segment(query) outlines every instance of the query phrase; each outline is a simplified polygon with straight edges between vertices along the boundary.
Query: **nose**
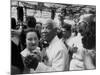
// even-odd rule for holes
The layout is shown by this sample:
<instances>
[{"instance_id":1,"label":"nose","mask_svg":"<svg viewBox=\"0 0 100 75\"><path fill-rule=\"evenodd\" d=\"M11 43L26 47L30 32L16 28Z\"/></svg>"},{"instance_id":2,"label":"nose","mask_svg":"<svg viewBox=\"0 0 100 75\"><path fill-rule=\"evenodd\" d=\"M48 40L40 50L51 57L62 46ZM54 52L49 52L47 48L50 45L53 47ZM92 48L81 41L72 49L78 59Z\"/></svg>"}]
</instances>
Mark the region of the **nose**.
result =
<instances>
[{"instance_id":1,"label":"nose","mask_svg":"<svg viewBox=\"0 0 100 75\"><path fill-rule=\"evenodd\" d=\"M46 28L43 28L41 31L41 33L45 33L47 31Z\"/></svg>"},{"instance_id":2,"label":"nose","mask_svg":"<svg viewBox=\"0 0 100 75\"><path fill-rule=\"evenodd\" d=\"M35 44L35 40L32 40L32 44Z\"/></svg>"}]
</instances>

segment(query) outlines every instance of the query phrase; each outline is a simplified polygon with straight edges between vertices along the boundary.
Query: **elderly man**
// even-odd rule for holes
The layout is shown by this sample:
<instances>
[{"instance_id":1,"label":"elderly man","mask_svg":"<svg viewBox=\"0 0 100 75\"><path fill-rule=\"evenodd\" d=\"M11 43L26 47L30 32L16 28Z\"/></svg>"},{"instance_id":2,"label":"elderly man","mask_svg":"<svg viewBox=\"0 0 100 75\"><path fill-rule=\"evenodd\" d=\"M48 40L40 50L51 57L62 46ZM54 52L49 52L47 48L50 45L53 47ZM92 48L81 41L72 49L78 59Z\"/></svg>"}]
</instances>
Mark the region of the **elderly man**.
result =
<instances>
[{"instance_id":1,"label":"elderly man","mask_svg":"<svg viewBox=\"0 0 100 75\"><path fill-rule=\"evenodd\" d=\"M47 60L43 61L45 62L40 62L38 65L37 70L36 68L35 72L50 72L63 71L67 71L68 69L68 62L67 64L68 60L68 56L67 58L68 54L68 51L65 45L62 41L62 40L59 39L56 34L56 25L55 27L56 23L52 20L47 20L43 25L42 29L41 33L42 31L42 36L46 39L49 44L48 48L47 46L46 49L45 55L47 55Z\"/></svg>"}]
</instances>

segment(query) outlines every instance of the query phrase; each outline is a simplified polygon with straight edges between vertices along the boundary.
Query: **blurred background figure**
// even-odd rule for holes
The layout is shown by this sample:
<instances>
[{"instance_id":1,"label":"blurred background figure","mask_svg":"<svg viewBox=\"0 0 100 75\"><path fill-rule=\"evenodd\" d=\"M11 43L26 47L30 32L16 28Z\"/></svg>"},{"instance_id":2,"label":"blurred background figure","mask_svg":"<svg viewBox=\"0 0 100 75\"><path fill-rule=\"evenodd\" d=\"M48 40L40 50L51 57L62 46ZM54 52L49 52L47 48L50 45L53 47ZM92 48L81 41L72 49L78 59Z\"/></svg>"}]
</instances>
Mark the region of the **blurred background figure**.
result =
<instances>
[{"instance_id":1,"label":"blurred background figure","mask_svg":"<svg viewBox=\"0 0 100 75\"><path fill-rule=\"evenodd\" d=\"M35 29L39 31L40 35L41 34L42 24L41 22L37 22L35 28Z\"/></svg>"},{"instance_id":2,"label":"blurred background figure","mask_svg":"<svg viewBox=\"0 0 100 75\"><path fill-rule=\"evenodd\" d=\"M22 59L20 54L21 50L19 43L19 33L16 29L16 22L15 18L11 18L11 74L21 74L23 72L24 66Z\"/></svg>"},{"instance_id":3,"label":"blurred background figure","mask_svg":"<svg viewBox=\"0 0 100 75\"><path fill-rule=\"evenodd\" d=\"M55 7L51 7L51 18L53 21L56 15L56 11Z\"/></svg>"},{"instance_id":4,"label":"blurred background figure","mask_svg":"<svg viewBox=\"0 0 100 75\"><path fill-rule=\"evenodd\" d=\"M94 49L95 45L95 41L94 43L95 39L95 36L92 37L93 36L91 35L95 35L95 24L93 21L94 18L92 14L85 14L81 16L80 15L80 20L78 24L79 26L79 27L78 31L79 29L77 37L80 37L73 40L77 40L78 38L78 41L74 41L77 43L75 44L74 42L74 47L76 44L77 49L78 48L76 53L73 54L73 57L70 64L70 70L82 70L89 69L93 69L94 67L91 61L92 60L89 56L88 58L89 54L88 56L84 54L84 51L87 55L88 51L89 50L83 49L86 48L87 43L89 48L89 45L91 47L92 44L94 45L92 46ZM87 40L85 40L87 36L89 38L90 35L91 37L91 38L86 41ZM91 44L89 44L88 40L89 42L92 38L94 40L90 42L92 43ZM91 26L92 28L94 27L94 30L90 31L91 30ZM86 61L84 58L85 57L88 59L86 63ZM89 65L83 65L87 63ZM88 67L88 68L85 67L89 66ZM92 26L90 25L94 25ZM93 31L94 33L92 33ZM83 40L84 38L84 42ZM80 61L81 59L82 61ZM91 64L91 68L90 66ZM79 42L81 43L78 43ZM85 63L84 61L85 60Z\"/></svg>"},{"instance_id":5,"label":"blurred background figure","mask_svg":"<svg viewBox=\"0 0 100 75\"><path fill-rule=\"evenodd\" d=\"M35 28L36 24L36 18L33 16L27 16L26 21L27 27L30 28Z\"/></svg>"},{"instance_id":6,"label":"blurred background figure","mask_svg":"<svg viewBox=\"0 0 100 75\"><path fill-rule=\"evenodd\" d=\"M62 32L64 40L65 39L69 39L69 38L71 35L71 25L66 23L65 22L62 28Z\"/></svg>"},{"instance_id":7,"label":"blurred background figure","mask_svg":"<svg viewBox=\"0 0 100 75\"><path fill-rule=\"evenodd\" d=\"M84 57L84 61L86 69L95 69L96 67L96 22L94 20L95 16L93 14L88 17L87 18L91 20L87 21L88 22L88 26L87 26L86 30L82 39L83 46L86 50L87 51L83 54L85 54Z\"/></svg>"}]
</instances>

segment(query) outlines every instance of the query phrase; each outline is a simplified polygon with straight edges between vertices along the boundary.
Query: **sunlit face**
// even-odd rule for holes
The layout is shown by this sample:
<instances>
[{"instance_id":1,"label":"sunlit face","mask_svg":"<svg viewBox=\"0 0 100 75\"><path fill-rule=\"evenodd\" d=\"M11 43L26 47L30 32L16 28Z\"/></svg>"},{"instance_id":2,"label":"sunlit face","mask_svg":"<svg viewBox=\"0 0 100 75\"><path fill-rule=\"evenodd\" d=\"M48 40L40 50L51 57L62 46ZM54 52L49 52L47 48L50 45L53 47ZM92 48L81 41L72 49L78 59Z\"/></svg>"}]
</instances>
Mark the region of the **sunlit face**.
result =
<instances>
[{"instance_id":1,"label":"sunlit face","mask_svg":"<svg viewBox=\"0 0 100 75\"><path fill-rule=\"evenodd\" d=\"M36 32L28 32L26 35L26 47L30 50L32 50L36 49L36 48L38 45L39 40L37 35Z\"/></svg>"}]
</instances>

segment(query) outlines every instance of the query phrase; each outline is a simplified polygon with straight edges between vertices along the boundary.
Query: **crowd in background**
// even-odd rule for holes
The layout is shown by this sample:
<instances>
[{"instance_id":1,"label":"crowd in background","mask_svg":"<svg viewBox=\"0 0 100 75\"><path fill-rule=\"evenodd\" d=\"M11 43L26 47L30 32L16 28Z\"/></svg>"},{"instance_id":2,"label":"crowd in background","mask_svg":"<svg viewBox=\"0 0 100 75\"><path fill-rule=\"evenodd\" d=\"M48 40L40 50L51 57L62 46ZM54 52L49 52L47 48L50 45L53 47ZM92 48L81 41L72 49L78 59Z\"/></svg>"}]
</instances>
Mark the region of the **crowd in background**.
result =
<instances>
[{"instance_id":1,"label":"crowd in background","mask_svg":"<svg viewBox=\"0 0 100 75\"><path fill-rule=\"evenodd\" d=\"M63 8L58 16L59 23L60 27L58 27L58 26L55 20L54 21L56 11L54 11L52 10L51 14L52 12L51 18L47 20L44 22L37 22L37 21L34 16L28 16L28 18L26 20L26 25L25 25L22 23L17 24L15 18L11 18L11 73L14 74L32 73L43 72L63 71L80 70L84 70L95 69L96 67L96 16L95 12L91 12L91 11L79 13L78 17L76 19L76 14L73 15L73 13L69 15L65 9ZM67 19L66 16L70 16L68 17L76 23L73 25L70 24L64 21Z\"/></svg>"}]
</instances>

